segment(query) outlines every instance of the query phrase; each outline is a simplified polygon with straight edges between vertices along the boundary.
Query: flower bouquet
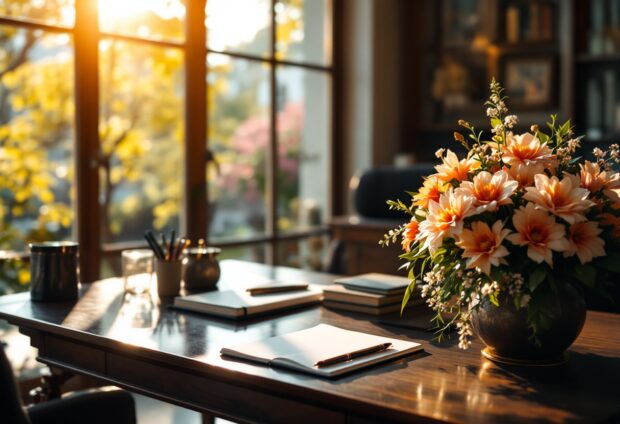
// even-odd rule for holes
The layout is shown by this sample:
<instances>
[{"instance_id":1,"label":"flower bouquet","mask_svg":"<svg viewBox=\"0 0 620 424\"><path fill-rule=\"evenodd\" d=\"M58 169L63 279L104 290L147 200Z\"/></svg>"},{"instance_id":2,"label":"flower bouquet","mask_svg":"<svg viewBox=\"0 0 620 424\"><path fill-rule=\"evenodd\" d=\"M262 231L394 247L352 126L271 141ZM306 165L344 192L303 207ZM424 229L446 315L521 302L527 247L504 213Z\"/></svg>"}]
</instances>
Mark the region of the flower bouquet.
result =
<instances>
[{"instance_id":1,"label":"flower bouquet","mask_svg":"<svg viewBox=\"0 0 620 424\"><path fill-rule=\"evenodd\" d=\"M388 201L390 208L400 210L412 216L409 222L389 232L379 244L386 245L401 242L411 283L404 296L402 308L406 306L419 279L421 296L436 313L439 337L454 324L458 330L460 348L467 349L474 329L496 358L504 356L525 359L539 359L560 354L577 338L585 319L584 290L593 290L605 294L610 287L608 273L620 273L620 175L611 168L620 162L620 148L615 144L607 151L595 148L593 162L575 156L582 138L574 136L570 121L561 124L552 115L546 132L534 124L528 133L514 133L519 118L508 114L502 87L493 79L486 114L490 118L491 132L487 135L460 119L459 124L467 133L454 132L454 139L466 149L466 157L460 158L450 150L440 149L435 154L442 162L417 191L411 193L411 202ZM567 330L567 320L574 328Z\"/></svg>"}]
</instances>

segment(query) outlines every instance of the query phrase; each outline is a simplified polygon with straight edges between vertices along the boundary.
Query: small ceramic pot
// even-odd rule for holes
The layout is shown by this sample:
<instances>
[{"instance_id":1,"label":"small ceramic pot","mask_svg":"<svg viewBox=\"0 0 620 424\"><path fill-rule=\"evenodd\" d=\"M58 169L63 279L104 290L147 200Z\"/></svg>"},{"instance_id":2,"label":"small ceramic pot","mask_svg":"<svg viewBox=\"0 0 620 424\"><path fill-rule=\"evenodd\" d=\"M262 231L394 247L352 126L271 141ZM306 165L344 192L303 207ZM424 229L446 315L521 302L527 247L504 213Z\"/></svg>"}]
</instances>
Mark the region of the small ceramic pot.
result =
<instances>
[{"instance_id":1,"label":"small ceramic pot","mask_svg":"<svg viewBox=\"0 0 620 424\"><path fill-rule=\"evenodd\" d=\"M214 247L197 247L188 249L184 261L184 275L183 279L185 283L185 288L190 291L210 290L215 288L220 277L220 267L217 257L222 250Z\"/></svg>"}]
</instances>

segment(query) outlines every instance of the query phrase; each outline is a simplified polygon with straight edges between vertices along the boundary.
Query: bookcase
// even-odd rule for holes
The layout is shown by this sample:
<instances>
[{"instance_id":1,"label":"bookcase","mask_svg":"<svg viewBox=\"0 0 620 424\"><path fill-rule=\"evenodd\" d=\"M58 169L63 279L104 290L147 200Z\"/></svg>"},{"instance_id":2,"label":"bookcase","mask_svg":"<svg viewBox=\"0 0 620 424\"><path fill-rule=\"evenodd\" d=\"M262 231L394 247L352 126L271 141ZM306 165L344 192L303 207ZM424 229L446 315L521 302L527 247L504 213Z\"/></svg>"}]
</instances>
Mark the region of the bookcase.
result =
<instances>
[{"instance_id":1,"label":"bookcase","mask_svg":"<svg viewBox=\"0 0 620 424\"><path fill-rule=\"evenodd\" d=\"M403 128L401 146L403 152L414 153L418 161L430 161L436 148L448 146L458 150L457 144L451 140L459 118L465 119L481 129L488 129L483 102L488 94L488 83L493 76L506 88L510 109L520 117L519 131L525 131L533 123L544 124L551 113L557 113L561 119L573 118L577 134L585 134L585 150L592 150L590 144L603 148L620 139L620 0L423 0L414 2L403 0L403 34L404 38L402 116Z\"/></svg>"},{"instance_id":2,"label":"bookcase","mask_svg":"<svg viewBox=\"0 0 620 424\"><path fill-rule=\"evenodd\" d=\"M614 142L620 142L620 0L582 0L577 2L575 17L576 29L581 35L577 40L575 61L576 65L577 91L576 114L578 127L584 131L588 141L605 145Z\"/></svg>"}]
</instances>

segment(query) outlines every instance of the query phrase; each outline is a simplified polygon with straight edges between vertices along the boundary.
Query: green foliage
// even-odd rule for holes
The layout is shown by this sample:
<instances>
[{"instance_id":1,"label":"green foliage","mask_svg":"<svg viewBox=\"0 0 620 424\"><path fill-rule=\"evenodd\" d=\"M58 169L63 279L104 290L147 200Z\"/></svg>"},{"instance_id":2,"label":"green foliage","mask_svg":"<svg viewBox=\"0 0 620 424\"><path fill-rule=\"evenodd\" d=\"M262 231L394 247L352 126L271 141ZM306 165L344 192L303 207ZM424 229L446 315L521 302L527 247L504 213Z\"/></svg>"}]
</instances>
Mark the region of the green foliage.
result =
<instances>
[{"instance_id":1,"label":"green foliage","mask_svg":"<svg viewBox=\"0 0 620 424\"><path fill-rule=\"evenodd\" d=\"M542 282L546 279L547 275L547 268L543 265L541 266L537 266L534 271L530 274L529 281L529 291L534 292Z\"/></svg>"}]
</instances>

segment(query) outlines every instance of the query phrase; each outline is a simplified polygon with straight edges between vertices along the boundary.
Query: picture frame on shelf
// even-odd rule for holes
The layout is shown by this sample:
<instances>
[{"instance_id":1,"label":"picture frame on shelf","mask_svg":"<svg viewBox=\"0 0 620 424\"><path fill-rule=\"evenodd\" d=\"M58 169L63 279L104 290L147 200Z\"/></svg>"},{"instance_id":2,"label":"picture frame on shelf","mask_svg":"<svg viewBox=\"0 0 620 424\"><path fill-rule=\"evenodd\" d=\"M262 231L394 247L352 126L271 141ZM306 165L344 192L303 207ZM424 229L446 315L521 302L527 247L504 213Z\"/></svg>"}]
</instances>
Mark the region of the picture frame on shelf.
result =
<instances>
[{"instance_id":1,"label":"picture frame on shelf","mask_svg":"<svg viewBox=\"0 0 620 424\"><path fill-rule=\"evenodd\" d=\"M476 47L480 45L486 47L495 36L495 30L494 17L496 13L496 0L442 0L441 3L441 36L443 47L452 48L463 48L469 50L476 50Z\"/></svg>"},{"instance_id":2,"label":"picture frame on shelf","mask_svg":"<svg viewBox=\"0 0 620 424\"><path fill-rule=\"evenodd\" d=\"M502 69L502 80L505 87L505 93L509 98L514 108L519 109L547 109L555 106L555 57L552 55L545 55L541 56L511 56L504 58Z\"/></svg>"}]
</instances>

